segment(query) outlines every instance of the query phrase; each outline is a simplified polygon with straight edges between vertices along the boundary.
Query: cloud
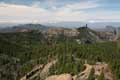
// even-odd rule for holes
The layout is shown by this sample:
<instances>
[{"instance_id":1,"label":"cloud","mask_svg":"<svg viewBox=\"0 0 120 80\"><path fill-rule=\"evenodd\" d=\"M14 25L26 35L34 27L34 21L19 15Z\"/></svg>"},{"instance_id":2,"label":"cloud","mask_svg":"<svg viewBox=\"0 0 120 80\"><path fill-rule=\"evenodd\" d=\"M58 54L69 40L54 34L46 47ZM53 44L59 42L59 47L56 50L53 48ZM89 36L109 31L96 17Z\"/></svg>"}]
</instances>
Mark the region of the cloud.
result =
<instances>
[{"instance_id":1,"label":"cloud","mask_svg":"<svg viewBox=\"0 0 120 80\"><path fill-rule=\"evenodd\" d=\"M82 2L71 4L66 5L65 8L75 10L87 9L91 8L95 8L99 6L96 2L97 1L89 1L85 2Z\"/></svg>"},{"instance_id":2,"label":"cloud","mask_svg":"<svg viewBox=\"0 0 120 80\"><path fill-rule=\"evenodd\" d=\"M1 17L0 21L3 21L1 22L6 21L4 22L13 21L17 22L21 21L21 22L25 21L29 22L29 21L33 22L31 21L37 21L37 20L41 22L45 20L43 19L49 17L49 11L43 8L40 8L39 6L39 8L31 6L19 5L10 4L0 3L0 17Z\"/></svg>"},{"instance_id":3,"label":"cloud","mask_svg":"<svg viewBox=\"0 0 120 80\"><path fill-rule=\"evenodd\" d=\"M14 4L5 4L5 3L0 3L0 10L1 12L0 12L0 15L4 14L3 15L8 15L11 16L11 15L14 15L14 16L23 16L23 15L29 15L29 14L33 14L33 13L41 13L42 14L42 13L46 13L48 11L42 8L38 8L33 6L25 6L25 5L14 5ZM26 13L29 13L29 14L26 14ZM29 12L30 12L30 13ZM32 13L31 13L32 12Z\"/></svg>"},{"instance_id":4,"label":"cloud","mask_svg":"<svg viewBox=\"0 0 120 80\"><path fill-rule=\"evenodd\" d=\"M85 2L81 2L77 3L68 4L62 7L56 9L55 16L56 16L56 20L59 21L87 21L88 17L88 16L89 15L82 10L93 8L95 8L99 6L96 2L97 1L89 1Z\"/></svg>"},{"instance_id":5,"label":"cloud","mask_svg":"<svg viewBox=\"0 0 120 80\"><path fill-rule=\"evenodd\" d=\"M51 9L43 7L43 6L39 4L41 3L35 3L32 5L31 6L23 5L12 4L0 3L0 22L12 22L21 23L36 22L40 23L45 22L51 22L68 21L81 21L98 20L110 20L114 19L113 20L117 19L117 20L119 19L120 21L120 15L119 17L120 11L104 11L106 10L100 11L93 11L95 10L89 11L87 12L88 9L93 9L101 6L96 2L98 1L84 1L82 2L72 3L64 5L65 6L57 7L53 5ZM53 2L57 0L52 0Z\"/></svg>"}]
</instances>

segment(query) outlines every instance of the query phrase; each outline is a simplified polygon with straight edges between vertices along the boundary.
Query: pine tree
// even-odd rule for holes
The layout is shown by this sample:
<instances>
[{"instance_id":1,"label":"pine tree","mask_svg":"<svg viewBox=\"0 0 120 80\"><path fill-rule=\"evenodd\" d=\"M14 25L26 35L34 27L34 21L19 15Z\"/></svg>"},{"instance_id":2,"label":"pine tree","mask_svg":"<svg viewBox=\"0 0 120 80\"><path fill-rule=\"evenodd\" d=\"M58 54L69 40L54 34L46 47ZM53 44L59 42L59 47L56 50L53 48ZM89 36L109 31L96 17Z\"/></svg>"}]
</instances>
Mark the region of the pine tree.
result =
<instances>
[{"instance_id":1,"label":"pine tree","mask_svg":"<svg viewBox=\"0 0 120 80\"><path fill-rule=\"evenodd\" d=\"M94 69L92 67L90 74L88 78L88 80L95 80L94 73Z\"/></svg>"},{"instance_id":2,"label":"pine tree","mask_svg":"<svg viewBox=\"0 0 120 80\"><path fill-rule=\"evenodd\" d=\"M100 76L99 75L98 80L105 80L105 77L103 71Z\"/></svg>"}]
</instances>

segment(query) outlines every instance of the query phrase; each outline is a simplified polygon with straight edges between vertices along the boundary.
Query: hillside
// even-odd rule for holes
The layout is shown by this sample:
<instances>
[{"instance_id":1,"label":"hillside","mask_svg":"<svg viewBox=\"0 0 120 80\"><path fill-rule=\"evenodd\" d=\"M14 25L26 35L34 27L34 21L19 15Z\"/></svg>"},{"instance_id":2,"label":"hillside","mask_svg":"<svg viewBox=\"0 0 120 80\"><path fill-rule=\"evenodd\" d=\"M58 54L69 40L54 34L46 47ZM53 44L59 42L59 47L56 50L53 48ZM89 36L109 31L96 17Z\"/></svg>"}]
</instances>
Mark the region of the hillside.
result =
<instances>
[{"instance_id":1,"label":"hillside","mask_svg":"<svg viewBox=\"0 0 120 80\"><path fill-rule=\"evenodd\" d=\"M28 78L31 77L35 80L39 80L43 79L43 80L49 76L56 75L64 74L67 73L71 75L77 75L84 70L84 64L86 63L91 65L95 65L96 62L104 62L109 65L107 66L110 68L111 72L116 79L114 80L116 80L120 79L119 75L120 75L119 63L120 59L119 58L120 54L117 52L120 51L117 47L116 42L108 41L102 42L96 41L98 36L96 32L88 28L84 27L78 29L79 34L76 36L70 36L66 35L63 33L65 35L59 35L51 37L46 37L46 35L48 36L46 33L34 30L29 32L18 32L10 33L12 32L6 33L0 33L0 79L3 80L18 80L22 78L27 75ZM92 40L96 42L88 43L88 42L83 44L79 44L76 42L76 38L82 41L83 39ZM51 62L55 60L58 60L52 66ZM43 71L41 75L36 75L41 72L42 69ZM69 32L73 31L69 29L67 31ZM33 76L34 73L36 77ZM60 33L58 30L57 33ZM56 28L55 30L52 31L56 31Z\"/></svg>"},{"instance_id":2,"label":"hillside","mask_svg":"<svg viewBox=\"0 0 120 80\"><path fill-rule=\"evenodd\" d=\"M97 42L101 42L103 40L101 39L100 38L97 32L87 27L80 27L79 29L78 27L78 31L81 33L78 35L78 39L79 37L81 41L82 39L83 41L92 43Z\"/></svg>"}]
</instances>

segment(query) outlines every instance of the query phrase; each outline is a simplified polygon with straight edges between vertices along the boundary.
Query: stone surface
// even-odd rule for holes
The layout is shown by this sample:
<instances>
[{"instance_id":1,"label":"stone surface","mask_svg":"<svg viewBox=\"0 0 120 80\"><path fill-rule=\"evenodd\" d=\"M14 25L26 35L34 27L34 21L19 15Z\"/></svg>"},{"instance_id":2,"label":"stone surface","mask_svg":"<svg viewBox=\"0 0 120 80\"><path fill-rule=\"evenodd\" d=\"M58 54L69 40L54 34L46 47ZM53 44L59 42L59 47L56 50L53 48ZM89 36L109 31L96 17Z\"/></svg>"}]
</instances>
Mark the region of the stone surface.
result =
<instances>
[{"instance_id":1,"label":"stone surface","mask_svg":"<svg viewBox=\"0 0 120 80\"><path fill-rule=\"evenodd\" d=\"M72 76L69 74L62 74L60 75L54 75L47 78L44 80L73 80Z\"/></svg>"}]
</instances>

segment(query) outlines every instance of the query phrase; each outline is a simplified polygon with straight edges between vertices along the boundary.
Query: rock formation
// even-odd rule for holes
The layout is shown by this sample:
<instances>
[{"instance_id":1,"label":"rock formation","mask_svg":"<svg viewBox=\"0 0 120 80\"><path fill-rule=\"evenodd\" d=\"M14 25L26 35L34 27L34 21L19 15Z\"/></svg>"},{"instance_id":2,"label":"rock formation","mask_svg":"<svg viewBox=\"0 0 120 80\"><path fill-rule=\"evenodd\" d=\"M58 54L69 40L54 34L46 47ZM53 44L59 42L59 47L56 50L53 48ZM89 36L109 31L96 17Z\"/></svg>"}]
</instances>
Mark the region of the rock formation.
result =
<instances>
[{"instance_id":1,"label":"rock formation","mask_svg":"<svg viewBox=\"0 0 120 80\"><path fill-rule=\"evenodd\" d=\"M62 74L60 75L54 75L47 78L44 80L73 80L72 75L68 74Z\"/></svg>"},{"instance_id":2,"label":"rock formation","mask_svg":"<svg viewBox=\"0 0 120 80\"><path fill-rule=\"evenodd\" d=\"M93 72L95 79L96 80L98 80L98 77L103 73L104 76L106 80L115 80L111 70L108 65L109 64L98 62L94 65L86 64L83 65L87 68L85 70L76 75L72 76L71 74L67 73L62 74L58 75L54 75L48 76L49 74L49 69L50 69L52 65L56 64L57 60L54 60L52 61L47 64L43 66L44 65L40 65L36 67L30 72L27 74L22 78L19 80L28 80L32 79L37 76L38 76L43 80L87 80L90 74L92 69L94 70L94 74Z\"/></svg>"}]
</instances>

